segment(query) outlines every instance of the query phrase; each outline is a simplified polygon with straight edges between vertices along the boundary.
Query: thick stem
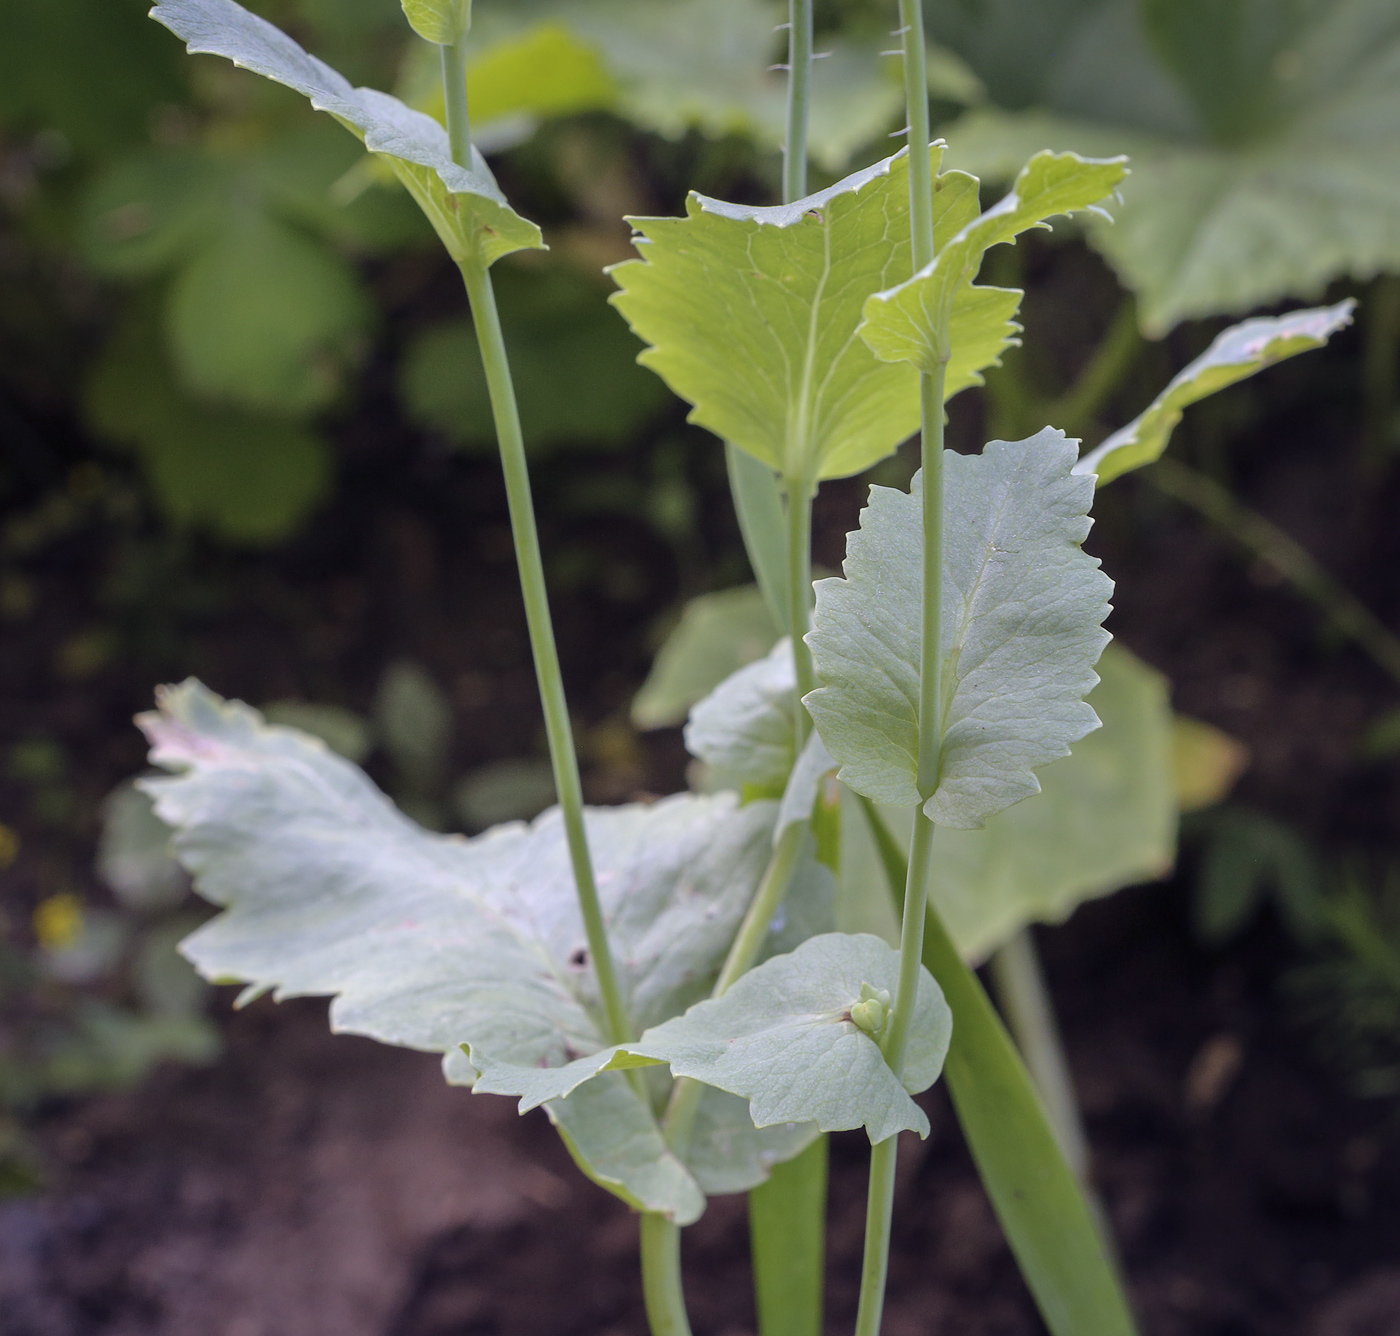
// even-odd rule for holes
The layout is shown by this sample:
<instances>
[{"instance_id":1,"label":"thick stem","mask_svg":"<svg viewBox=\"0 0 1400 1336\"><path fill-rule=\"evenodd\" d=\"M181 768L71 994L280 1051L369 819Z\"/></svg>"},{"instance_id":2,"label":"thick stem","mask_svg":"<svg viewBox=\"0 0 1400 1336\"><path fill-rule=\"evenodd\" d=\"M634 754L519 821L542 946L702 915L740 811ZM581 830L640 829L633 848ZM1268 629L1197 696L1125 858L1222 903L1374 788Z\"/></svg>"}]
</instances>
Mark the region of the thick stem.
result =
<instances>
[{"instance_id":1,"label":"thick stem","mask_svg":"<svg viewBox=\"0 0 1400 1336\"><path fill-rule=\"evenodd\" d=\"M659 1214L644 1213L640 1223L640 1247L645 1308L652 1336L691 1336L682 1288L680 1256L680 1229L674 1222Z\"/></svg>"},{"instance_id":2,"label":"thick stem","mask_svg":"<svg viewBox=\"0 0 1400 1336\"><path fill-rule=\"evenodd\" d=\"M467 95L465 37L455 43L439 47L446 122L453 159L461 166L469 166L471 157L470 130Z\"/></svg>"},{"instance_id":3,"label":"thick stem","mask_svg":"<svg viewBox=\"0 0 1400 1336\"><path fill-rule=\"evenodd\" d=\"M783 202L791 202L807 195L807 149L813 43L813 0L789 0L789 43L786 132L783 156Z\"/></svg>"},{"instance_id":4,"label":"thick stem","mask_svg":"<svg viewBox=\"0 0 1400 1336\"><path fill-rule=\"evenodd\" d=\"M991 971L1003 1013L1043 1101L1048 1118L1067 1162L1088 1188L1089 1149L1050 996L1044 980L1034 942L1029 929L1024 927L998 948L991 958Z\"/></svg>"},{"instance_id":5,"label":"thick stem","mask_svg":"<svg viewBox=\"0 0 1400 1336\"><path fill-rule=\"evenodd\" d=\"M619 1044L633 1037L607 935L587 843L579 769L550 613L519 417L503 337L489 274L479 267L464 263L461 267L468 293L496 425L522 592L556 786L579 903L603 1008L608 1041Z\"/></svg>"},{"instance_id":6,"label":"thick stem","mask_svg":"<svg viewBox=\"0 0 1400 1336\"><path fill-rule=\"evenodd\" d=\"M881 1324L887 1276L898 1139L896 1134L872 1147L870 1161L862 1273L855 1336L878 1336Z\"/></svg>"}]
</instances>

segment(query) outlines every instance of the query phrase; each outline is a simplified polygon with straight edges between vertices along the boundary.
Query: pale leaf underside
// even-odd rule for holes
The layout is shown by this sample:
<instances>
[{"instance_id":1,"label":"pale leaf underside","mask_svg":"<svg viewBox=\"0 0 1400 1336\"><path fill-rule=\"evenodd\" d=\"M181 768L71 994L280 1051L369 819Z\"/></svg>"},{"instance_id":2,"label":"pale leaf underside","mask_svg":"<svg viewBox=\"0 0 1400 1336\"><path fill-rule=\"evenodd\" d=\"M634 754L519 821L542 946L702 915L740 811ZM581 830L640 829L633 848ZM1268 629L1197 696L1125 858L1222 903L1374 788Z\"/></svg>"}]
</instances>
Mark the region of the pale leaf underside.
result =
<instances>
[{"instance_id":1,"label":"pale leaf underside","mask_svg":"<svg viewBox=\"0 0 1400 1336\"><path fill-rule=\"evenodd\" d=\"M151 15L185 41L190 52L215 54L305 95L317 109L326 111L359 136L370 151L384 156L429 218L454 260L486 266L515 250L542 247L540 229L511 210L481 155L473 148L470 168L453 161L446 130L436 120L375 89L353 87L346 79L271 24L231 0L160 0Z\"/></svg>"},{"instance_id":2,"label":"pale leaf underside","mask_svg":"<svg viewBox=\"0 0 1400 1336\"><path fill-rule=\"evenodd\" d=\"M1061 757L1098 722L1083 698L1098 680L1092 668L1109 636L1101 629L1112 584L1080 546L1088 531L1093 480L1071 475L1076 447L1059 432L1048 429L1023 442L991 442L980 456L945 455L945 550L942 629L943 697L940 782L923 809L939 825L974 829L996 812L1038 791L1034 768ZM873 486L859 529L849 540L844 579L820 580L810 641L821 686L805 698L818 728L847 785L881 803L919 805L916 782L922 577L921 477L917 474L911 493Z\"/></svg>"},{"instance_id":3,"label":"pale leaf underside","mask_svg":"<svg viewBox=\"0 0 1400 1336\"><path fill-rule=\"evenodd\" d=\"M1106 439L1077 463L1075 473L1096 475L1100 487L1119 476L1159 459L1187 406L1290 357L1323 346L1333 333L1351 323L1354 299L1348 299L1334 306L1291 312L1283 316L1250 319L1219 333L1206 351L1181 370L1141 415Z\"/></svg>"}]
</instances>

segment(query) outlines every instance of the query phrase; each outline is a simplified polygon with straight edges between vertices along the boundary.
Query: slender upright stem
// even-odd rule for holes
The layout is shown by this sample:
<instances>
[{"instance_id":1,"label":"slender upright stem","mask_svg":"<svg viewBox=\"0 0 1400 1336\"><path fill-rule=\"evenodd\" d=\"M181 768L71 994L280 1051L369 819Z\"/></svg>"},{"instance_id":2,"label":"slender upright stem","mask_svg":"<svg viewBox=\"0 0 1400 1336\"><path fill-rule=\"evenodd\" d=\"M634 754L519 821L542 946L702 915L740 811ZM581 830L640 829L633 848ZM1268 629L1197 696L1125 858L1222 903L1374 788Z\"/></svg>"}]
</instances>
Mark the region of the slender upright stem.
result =
<instances>
[{"instance_id":1,"label":"slender upright stem","mask_svg":"<svg viewBox=\"0 0 1400 1336\"><path fill-rule=\"evenodd\" d=\"M652 1336L692 1336L682 1291L679 1228L665 1216L645 1212L640 1221L640 1243L645 1308Z\"/></svg>"},{"instance_id":2,"label":"slender upright stem","mask_svg":"<svg viewBox=\"0 0 1400 1336\"><path fill-rule=\"evenodd\" d=\"M466 67L465 37L457 42L439 47L447 129L453 159L460 165L469 167L471 155L470 129L465 71Z\"/></svg>"},{"instance_id":3,"label":"slender upright stem","mask_svg":"<svg viewBox=\"0 0 1400 1336\"><path fill-rule=\"evenodd\" d=\"M943 554L943 476L945 364L939 364L934 373L920 375L922 450L922 515L923 541L919 731L916 784L922 801L932 796L939 782L942 737L941 632ZM909 140L910 221L913 268L917 272L935 259L925 45L921 0L899 0ZM881 1046L894 1074L902 1075L919 980L927 902L927 883L934 825L921 808L916 808L905 882L897 992ZM866 1231L856 1336L878 1336L884 1305L898 1140L892 1136L872 1148L868 1189Z\"/></svg>"},{"instance_id":4,"label":"slender upright stem","mask_svg":"<svg viewBox=\"0 0 1400 1336\"><path fill-rule=\"evenodd\" d=\"M608 939L587 843L580 776L549 606L517 402L489 269L468 260L459 266L467 291L488 388L503 469L517 562L555 781L580 908L603 1009L608 1041L619 1044L633 1037ZM442 71L452 153L459 165L469 164L471 147L468 135L465 55L460 42L442 49Z\"/></svg>"},{"instance_id":5,"label":"slender upright stem","mask_svg":"<svg viewBox=\"0 0 1400 1336\"><path fill-rule=\"evenodd\" d=\"M801 481L788 483L786 493L789 623L792 628L792 648L796 678L795 723L796 737L794 742L799 753L810 733L811 721L802 699L815 687L813 660L804 636L809 629L812 592L811 565L811 529L813 488Z\"/></svg>"},{"instance_id":6,"label":"slender upright stem","mask_svg":"<svg viewBox=\"0 0 1400 1336\"><path fill-rule=\"evenodd\" d=\"M783 187L784 203L799 199L807 194L807 148L813 42L813 0L789 0L789 44L786 133L783 155Z\"/></svg>"},{"instance_id":7,"label":"slender upright stem","mask_svg":"<svg viewBox=\"0 0 1400 1336\"><path fill-rule=\"evenodd\" d=\"M926 47L921 0L899 0L908 135L911 237L914 271L921 270L934 259L934 237L932 175L928 149L930 136Z\"/></svg>"},{"instance_id":8,"label":"slender upright stem","mask_svg":"<svg viewBox=\"0 0 1400 1336\"><path fill-rule=\"evenodd\" d=\"M998 1000L1044 1105L1047 1116L1063 1154L1079 1178L1088 1186L1089 1149L1054 1011L1029 928L1022 928L993 953L990 964Z\"/></svg>"},{"instance_id":9,"label":"slender upright stem","mask_svg":"<svg viewBox=\"0 0 1400 1336\"><path fill-rule=\"evenodd\" d=\"M793 822L780 836L756 893L726 959L712 993L712 997L719 997L753 966L759 955L775 914L782 902L798 863L807 830L807 822Z\"/></svg>"}]
</instances>

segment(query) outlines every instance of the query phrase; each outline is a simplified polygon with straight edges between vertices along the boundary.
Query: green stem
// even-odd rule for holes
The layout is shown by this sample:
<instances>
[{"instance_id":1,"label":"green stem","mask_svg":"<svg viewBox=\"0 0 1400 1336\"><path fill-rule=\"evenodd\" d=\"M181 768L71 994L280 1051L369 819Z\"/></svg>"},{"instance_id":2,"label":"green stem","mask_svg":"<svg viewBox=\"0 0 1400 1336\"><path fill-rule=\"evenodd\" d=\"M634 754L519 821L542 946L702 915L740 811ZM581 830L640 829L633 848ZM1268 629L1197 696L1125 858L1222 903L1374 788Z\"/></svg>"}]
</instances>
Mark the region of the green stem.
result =
<instances>
[{"instance_id":1,"label":"green stem","mask_svg":"<svg viewBox=\"0 0 1400 1336\"><path fill-rule=\"evenodd\" d=\"M943 712L941 630L943 555L944 468L944 393L946 364L939 364L934 374L921 374L922 420L922 489L923 567L919 738L916 785L923 801L935 792L940 779Z\"/></svg>"},{"instance_id":2,"label":"green stem","mask_svg":"<svg viewBox=\"0 0 1400 1336\"><path fill-rule=\"evenodd\" d=\"M805 637L809 628L812 593L811 562L811 530L813 491L810 485L799 481L787 483L785 500L787 525L787 590L789 598L789 622L796 679L795 716L795 753L800 753L810 733L811 721L802 699L815 687L813 661Z\"/></svg>"},{"instance_id":3,"label":"green stem","mask_svg":"<svg viewBox=\"0 0 1400 1336\"><path fill-rule=\"evenodd\" d=\"M878 1336L882 1320L887 1274L898 1141L897 1134L873 1146L871 1152L863 1260L855 1336Z\"/></svg>"},{"instance_id":4,"label":"green stem","mask_svg":"<svg viewBox=\"0 0 1400 1336\"><path fill-rule=\"evenodd\" d=\"M556 786L579 903L604 1012L608 1042L621 1043L633 1037L607 935L587 843L581 781L550 612L519 417L503 336L488 271L464 262L461 269L469 297L497 431L522 592Z\"/></svg>"},{"instance_id":5,"label":"green stem","mask_svg":"<svg viewBox=\"0 0 1400 1336\"><path fill-rule=\"evenodd\" d=\"M808 822L794 822L788 826L779 839L757 890L729 952L713 990L712 997L720 997L743 974L751 968L757 959L774 917L785 896L800 857L808 828Z\"/></svg>"},{"instance_id":6,"label":"green stem","mask_svg":"<svg viewBox=\"0 0 1400 1336\"><path fill-rule=\"evenodd\" d=\"M1131 295L1125 295L1108 330L1073 384L1063 395L1044 406L1043 420L1073 437L1082 437L1119 387L1144 347L1135 305Z\"/></svg>"},{"instance_id":7,"label":"green stem","mask_svg":"<svg viewBox=\"0 0 1400 1336\"><path fill-rule=\"evenodd\" d=\"M470 128L467 97L465 37L457 42L439 47L447 129L453 158L460 166L469 166L471 158Z\"/></svg>"},{"instance_id":8,"label":"green stem","mask_svg":"<svg viewBox=\"0 0 1400 1336\"><path fill-rule=\"evenodd\" d=\"M921 0L899 0L909 152L910 214L913 267L916 272L932 262L934 254L933 194L931 165L929 156L930 130L926 47Z\"/></svg>"},{"instance_id":9,"label":"green stem","mask_svg":"<svg viewBox=\"0 0 1400 1336\"><path fill-rule=\"evenodd\" d=\"M516 557L557 792L582 917L604 1011L606 1036L611 1043L622 1043L633 1037L608 939L587 844L579 770L549 606L517 402L489 269L467 260L459 265L466 288L486 377L504 475ZM468 138L466 68L463 40L442 49L442 75L453 159L463 167L470 163L471 146Z\"/></svg>"},{"instance_id":10,"label":"green stem","mask_svg":"<svg viewBox=\"0 0 1400 1336\"><path fill-rule=\"evenodd\" d=\"M682 1291L680 1254L680 1230L670 1219L655 1213L643 1213L640 1225L640 1244L645 1308L652 1336L692 1336Z\"/></svg>"},{"instance_id":11,"label":"green stem","mask_svg":"<svg viewBox=\"0 0 1400 1336\"><path fill-rule=\"evenodd\" d=\"M783 156L783 202L792 202L807 194L807 154L811 75L813 51L813 0L789 0L789 43L786 132Z\"/></svg>"},{"instance_id":12,"label":"green stem","mask_svg":"<svg viewBox=\"0 0 1400 1336\"><path fill-rule=\"evenodd\" d=\"M1050 996L1044 980L1031 931L1023 927L994 952L990 964L998 1000L1026 1064L1042 1098L1048 1118L1067 1162L1088 1188L1089 1150Z\"/></svg>"},{"instance_id":13,"label":"green stem","mask_svg":"<svg viewBox=\"0 0 1400 1336\"><path fill-rule=\"evenodd\" d=\"M881 1045L888 1063L897 1076L902 1076L905 1056L919 977L927 902L927 886L935 823L919 808L915 813L905 885L901 927L899 986Z\"/></svg>"},{"instance_id":14,"label":"green stem","mask_svg":"<svg viewBox=\"0 0 1400 1336\"><path fill-rule=\"evenodd\" d=\"M1390 676L1400 683L1400 639L1349 591L1330 575L1302 545L1248 506L1243 505L1222 485L1172 458L1162 458L1142 474L1156 488L1192 507L1288 580L1296 590L1316 604L1333 628L1368 654Z\"/></svg>"}]
</instances>

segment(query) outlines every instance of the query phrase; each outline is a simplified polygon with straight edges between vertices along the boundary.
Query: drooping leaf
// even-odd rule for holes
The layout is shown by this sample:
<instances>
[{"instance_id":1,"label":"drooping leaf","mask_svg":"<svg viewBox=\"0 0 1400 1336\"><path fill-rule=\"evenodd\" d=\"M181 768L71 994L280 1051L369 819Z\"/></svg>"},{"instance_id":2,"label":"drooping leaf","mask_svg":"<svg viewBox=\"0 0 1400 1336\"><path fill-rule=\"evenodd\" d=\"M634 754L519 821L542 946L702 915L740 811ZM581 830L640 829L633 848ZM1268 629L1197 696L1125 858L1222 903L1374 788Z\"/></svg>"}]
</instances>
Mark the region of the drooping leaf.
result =
<instances>
[{"instance_id":1,"label":"drooping leaf","mask_svg":"<svg viewBox=\"0 0 1400 1336\"><path fill-rule=\"evenodd\" d=\"M887 1064L877 1042L850 1018L865 986L892 994L897 986L898 954L876 936L829 934L810 939L792 953L772 958L740 978L722 997L696 1004L684 1014L645 1033L634 1049L669 1063L674 1074L689 1076L748 1099L753 1122L760 1127L785 1122L813 1122L825 1132L864 1126L875 1143L905 1128L927 1135L928 1119L908 1096L926 1089L938 1077L949 1042L950 1017L940 989L927 972L921 972L902 1084Z\"/></svg>"},{"instance_id":2,"label":"drooping leaf","mask_svg":"<svg viewBox=\"0 0 1400 1336\"><path fill-rule=\"evenodd\" d=\"M759 208L729 204L692 193L684 219L632 219L643 259L623 262L610 270L622 290L612 299L649 347L640 359L694 406L689 417L798 483L854 473L885 456L918 427L918 379L912 368L879 361L855 335L865 298L900 281L909 271L907 155L901 152L795 204ZM977 214L977 181L960 173L946 173L935 179L937 240L944 244ZM975 382L980 366L959 363L948 379L948 395ZM968 340L968 347L986 352L986 340ZM936 167L941 148L930 149Z\"/></svg>"},{"instance_id":3,"label":"drooping leaf","mask_svg":"<svg viewBox=\"0 0 1400 1336\"><path fill-rule=\"evenodd\" d=\"M471 19L471 0L401 0L403 12L414 31L427 42L442 46L452 45L467 33Z\"/></svg>"},{"instance_id":4,"label":"drooping leaf","mask_svg":"<svg viewBox=\"0 0 1400 1336\"><path fill-rule=\"evenodd\" d=\"M638 729L660 728L683 723L690 708L735 671L769 652L779 636L759 589L751 584L699 596L687 603L676 626L661 647L649 675L632 703L632 721Z\"/></svg>"},{"instance_id":5,"label":"drooping leaf","mask_svg":"<svg viewBox=\"0 0 1400 1336\"><path fill-rule=\"evenodd\" d=\"M747 1101L711 1086L702 1097L684 1163L708 1196L747 1191L767 1181L773 1168L800 1154L821 1134L812 1123L779 1123L760 1128L754 1126Z\"/></svg>"},{"instance_id":6,"label":"drooping leaf","mask_svg":"<svg viewBox=\"0 0 1400 1336\"><path fill-rule=\"evenodd\" d=\"M981 368L997 358L1015 333L1014 317L1021 294L1009 290L971 286L987 250L1033 228L1047 226L1046 219L1095 207L1116 188L1127 172L1125 159L1092 160L1070 153L1055 154L1047 150L1035 155L1020 172L1009 195L968 224L939 249L932 263L896 287L873 294L866 302L859 334L879 359L890 362L908 361L929 375L943 362L949 376L956 380L965 359Z\"/></svg>"},{"instance_id":7,"label":"drooping leaf","mask_svg":"<svg viewBox=\"0 0 1400 1336\"><path fill-rule=\"evenodd\" d=\"M1250 319L1224 331L1215 338L1208 349L1177 374L1142 414L1107 438L1076 465L1075 473L1097 475L1099 486L1159 458L1187 406L1294 355L1323 346L1332 334L1351 323L1354 300L1348 299L1332 307L1290 312L1286 316Z\"/></svg>"},{"instance_id":8,"label":"drooping leaf","mask_svg":"<svg viewBox=\"0 0 1400 1336\"><path fill-rule=\"evenodd\" d=\"M339 73L304 51L286 34L231 0L160 0L151 14L185 41L190 52L216 54L304 94L317 109L330 113L364 140L367 150L385 156L398 177L420 205L455 261L485 266L514 251L542 246L539 229L511 210L480 153L473 149L471 165L464 168L453 161L446 131L436 120L377 90L353 87Z\"/></svg>"},{"instance_id":9,"label":"drooping leaf","mask_svg":"<svg viewBox=\"0 0 1400 1336\"><path fill-rule=\"evenodd\" d=\"M1040 788L1033 769L1062 756L1099 722L1083 698L1098 680L1092 668L1109 636L1101 628L1112 584L1080 546L1088 531L1092 487L1070 473L1076 449L1060 432L1048 429L1023 442L991 442L980 456L945 455L945 549L942 632L944 698L939 786L923 807L937 825L969 829ZM819 580L810 641L821 687L804 698L846 784L876 801L908 808L920 804L916 775L922 582L921 474L909 493L873 486L859 529L849 537L845 579Z\"/></svg>"},{"instance_id":10,"label":"drooping leaf","mask_svg":"<svg viewBox=\"0 0 1400 1336\"><path fill-rule=\"evenodd\" d=\"M930 899L963 957L978 962L1029 922L1061 922L1081 902L1165 874L1175 857L1177 818L1173 756L1173 722L1163 678L1116 643L1108 645L1097 666L1102 679L1086 698L1104 725L1073 744L1071 754L1040 770L1041 792L989 818L983 831L967 831L940 827L935 831L929 887ZM892 926L879 860L864 820L857 811L843 826L841 882L838 922L843 928L888 931ZM900 846L907 849L911 810L883 807L879 813Z\"/></svg>"},{"instance_id":11,"label":"drooping leaf","mask_svg":"<svg viewBox=\"0 0 1400 1336\"><path fill-rule=\"evenodd\" d=\"M1028 153L1049 145L1095 155L1127 153L1135 167L1112 225L1093 225L1089 235L1136 296L1144 332L1157 337L1185 318L1245 312L1290 296L1316 299L1330 280L1345 274L1362 279L1400 266L1400 14L1391 0L1337 0L1328 4L1255 6L1252 19L1240 0L1206 4L1081 5L1070 28L1036 52L1036 84L1005 97L974 44L1028 23L1017 14L985 15L986 29L954 39L1004 108L975 110L948 131L956 165L1006 180Z\"/></svg>"},{"instance_id":12,"label":"drooping leaf","mask_svg":"<svg viewBox=\"0 0 1400 1336\"><path fill-rule=\"evenodd\" d=\"M334 1027L445 1055L448 1078L470 1083L475 1076L458 1045L520 1070L538 1071L601 1049L600 1011L558 811L469 840L431 835L409 821L356 769L304 734L264 725L255 712L190 683L163 692L161 713L143 716L156 763L182 773L149 783L161 818L177 830L175 848L202 893L225 909L184 943L184 950L207 977L241 979L282 996L331 993ZM588 832L625 998L636 1024L646 1026L675 1014L707 990L768 858L773 804L739 806L733 796L677 796L654 804L588 811ZM650 1207L682 1215L688 1209L680 1198ZM588 1133L574 1132L574 1142L585 1156Z\"/></svg>"}]
</instances>

